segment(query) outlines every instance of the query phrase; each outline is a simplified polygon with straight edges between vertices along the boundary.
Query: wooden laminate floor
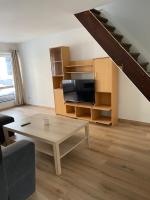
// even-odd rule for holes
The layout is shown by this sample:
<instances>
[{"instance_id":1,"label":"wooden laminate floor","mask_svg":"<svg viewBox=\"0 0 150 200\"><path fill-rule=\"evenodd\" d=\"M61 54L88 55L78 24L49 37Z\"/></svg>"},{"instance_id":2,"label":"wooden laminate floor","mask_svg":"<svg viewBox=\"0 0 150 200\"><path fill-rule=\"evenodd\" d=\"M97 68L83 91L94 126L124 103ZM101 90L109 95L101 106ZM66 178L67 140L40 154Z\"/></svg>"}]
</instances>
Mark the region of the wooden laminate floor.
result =
<instances>
[{"instance_id":1,"label":"wooden laminate floor","mask_svg":"<svg viewBox=\"0 0 150 200\"><path fill-rule=\"evenodd\" d=\"M118 126L112 127L102 126L94 124L90 124L90 149L87 148L85 144L81 145L65 157L62 160L62 175L59 177L55 175L53 159L41 153L37 153L36 163L37 169L37 191L29 200L150 200L150 127L144 126L140 126L124 123L119 123ZM25 116L29 116L38 113L53 113L51 110L29 106L24 106L3 111L2 113L14 116L16 120Z\"/></svg>"}]
</instances>

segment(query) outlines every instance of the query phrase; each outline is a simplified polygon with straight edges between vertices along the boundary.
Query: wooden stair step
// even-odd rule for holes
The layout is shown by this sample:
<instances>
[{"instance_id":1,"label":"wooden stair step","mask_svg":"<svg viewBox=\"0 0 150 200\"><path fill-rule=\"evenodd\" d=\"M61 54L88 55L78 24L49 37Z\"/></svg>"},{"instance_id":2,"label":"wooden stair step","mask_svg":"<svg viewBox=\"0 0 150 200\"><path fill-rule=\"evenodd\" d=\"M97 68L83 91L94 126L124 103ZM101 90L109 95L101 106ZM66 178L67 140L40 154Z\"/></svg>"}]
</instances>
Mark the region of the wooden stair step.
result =
<instances>
[{"instance_id":1,"label":"wooden stair step","mask_svg":"<svg viewBox=\"0 0 150 200\"><path fill-rule=\"evenodd\" d=\"M108 31L109 30L111 32L115 31L116 28L115 27L104 23L104 25Z\"/></svg>"},{"instance_id":2,"label":"wooden stair step","mask_svg":"<svg viewBox=\"0 0 150 200\"><path fill-rule=\"evenodd\" d=\"M128 43L121 43L122 47L126 49L128 51L129 51L132 45Z\"/></svg>"},{"instance_id":3,"label":"wooden stair step","mask_svg":"<svg viewBox=\"0 0 150 200\"><path fill-rule=\"evenodd\" d=\"M141 53L130 53L131 56L136 60L137 60L140 54Z\"/></svg>"},{"instance_id":4,"label":"wooden stair step","mask_svg":"<svg viewBox=\"0 0 150 200\"><path fill-rule=\"evenodd\" d=\"M102 13L98 10L96 9L92 9L90 10L93 14L100 15Z\"/></svg>"},{"instance_id":5,"label":"wooden stair step","mask_svg":"<svg viewBox=\"0 0 150 200\"><path fill-rule=\"evenodd\" d=\"M148 75L150 76L150 71L145 70Z\"/></svg>"},{"instance_id":6,"label":"wooden stair step","mask_svg":"<svg viewBox=\"0 0 150 200\"><path fill-rule=\"evenodd\" d=\"M109 20L101 16L94 13L94 14L98 20L102 23L107 23L108 21Z\"/></svg>"},{"instance_id":7,"label":"wooden stair step","mask_svg":"<svg viewBox=\"0 0 150 200\"><path fill-rule=\"evenodd\" d=\"M147 72L149 75L150 77L150 72L147 71Z\"/></svg>"},{"instance_id":8,"label":"wooden stair step","mask_svg":"<svg viewBox=\"0 0 150 200\"><path fill-rule=\"evenodd\" d=\"M99 18L101 22L107 23L108 21L109 20L101 16Z\"/></svg>"},{"instance_id":9,"label":"wooden stair step","mask_svg":"<svg viewBox=\"0 0 150 200\"><path fill-rule=\"evenodd\" d=\"M112 33L112 34L116 39L117 40L120 42L122 41L123 37L123 35L115 33Z\"/></svg>"},{"instance_id":10,"label":"wooden stair step","mask_svg":"<svg viewBox=\"0 0 150 200\"><path fill-rule=\"evenodd\" d=\"M150 64L147 62L143 63L139 63L141 67L145 70L148 68L146 67Z\"/></svg>"}]
</instances>

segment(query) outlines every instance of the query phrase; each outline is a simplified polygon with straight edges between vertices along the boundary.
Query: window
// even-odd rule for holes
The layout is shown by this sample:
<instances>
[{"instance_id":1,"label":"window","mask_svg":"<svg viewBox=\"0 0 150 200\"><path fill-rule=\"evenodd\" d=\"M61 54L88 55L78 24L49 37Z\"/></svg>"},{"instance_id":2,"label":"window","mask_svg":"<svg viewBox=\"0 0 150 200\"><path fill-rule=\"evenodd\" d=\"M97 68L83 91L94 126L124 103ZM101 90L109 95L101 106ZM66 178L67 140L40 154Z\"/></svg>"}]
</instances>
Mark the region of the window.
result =
<instances>
[{"instance_id":1,"label":"window","mask_svg":"<svg viewBox=\"0 0 150 200\"><path fill-rule=\"evenodd\" d=\"M8 54L0 54L0 103L11 101L15 100L15 93L14 82L13 75L12 64L11 55L10 53Z\"/></svg>"}]
</instances>

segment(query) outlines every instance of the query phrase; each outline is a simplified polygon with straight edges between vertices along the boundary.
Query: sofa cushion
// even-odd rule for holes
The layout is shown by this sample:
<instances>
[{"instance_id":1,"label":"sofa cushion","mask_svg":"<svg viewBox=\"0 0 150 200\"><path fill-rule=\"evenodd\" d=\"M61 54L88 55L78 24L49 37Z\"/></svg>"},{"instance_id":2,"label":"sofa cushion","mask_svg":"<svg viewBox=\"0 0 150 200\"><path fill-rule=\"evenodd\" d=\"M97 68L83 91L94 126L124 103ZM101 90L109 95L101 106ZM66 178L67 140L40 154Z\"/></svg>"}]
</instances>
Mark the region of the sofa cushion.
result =
<instances>
[{"instance_id":1,"label":"sofa cushion","mask_svg":"<svg viewBox=\"0 0 150 200\"><path fill-rule=\"evenodd\" d=\"M2 162L2 156L1 145L0 146L0 166Z\"/></svg>"},{"instance_id":2,"label":"sofa cushion","mask_svg":"<svg viewBox=\"0 0 150 200\"><path fill-rule=\"evenodd\" d=\"M6 172L4 170L3 165L3 161L2 156L1 145L0 147L0 199L7 200L8 200L8 185L6 179Z\"/></svg>"},{"instance_id":3,"label":"sofa cushion","mask_svg":"<svg viewBox=\"0 0 150 200\"><path fill-rule=\"evenodd\" d=\"M8 123L14 122L14 118L10 116L6 115L0 114L0 126L4 125Z\"/></svg>"},{"instance_id":4,"label":"sofa cushion","mask_svg":"<svg viewBox=\"0 0 150 200\"><path fill-rule=\"evenodd\" d=\"M0 144L3 144L5 140L3 130L3 125L5 125L9 123L14 122L14 118L6 115L0 114ZM13 136L14 134L10 132L9 131L9 136Z\"/></svg>"}]
</instances>

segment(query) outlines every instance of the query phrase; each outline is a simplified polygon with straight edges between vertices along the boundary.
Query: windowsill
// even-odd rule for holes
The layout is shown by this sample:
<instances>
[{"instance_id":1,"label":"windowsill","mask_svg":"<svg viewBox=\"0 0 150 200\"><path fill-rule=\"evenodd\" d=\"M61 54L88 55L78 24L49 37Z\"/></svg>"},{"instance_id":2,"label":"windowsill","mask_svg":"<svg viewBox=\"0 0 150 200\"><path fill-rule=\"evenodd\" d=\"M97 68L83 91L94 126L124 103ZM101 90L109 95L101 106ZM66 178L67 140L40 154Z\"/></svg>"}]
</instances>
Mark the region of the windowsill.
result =
<instances>
[{"instance_id":1,"label":"windowsill","mask_svg":"<svg viewBox=\"0 0 150 200\"><path fill-rule=\"evenodd\" d=\"M9 99L9 98L5 99L0 99L0 105L6 103L10 103L8 102L12 103L10 102L15 102L15 99L13 98Z\"/></svg>"},{"instance_id":2,"label":"windowsill","mask_svg":"<svg viewBox=\"0 0 150 200\"><path fill-rule=\"evenodd\" d=\"M10 101L6 102L0 103L0 110L8 109L8 108L16 106L15 105L15 101Z\"/></svg>"}]
</instances>

